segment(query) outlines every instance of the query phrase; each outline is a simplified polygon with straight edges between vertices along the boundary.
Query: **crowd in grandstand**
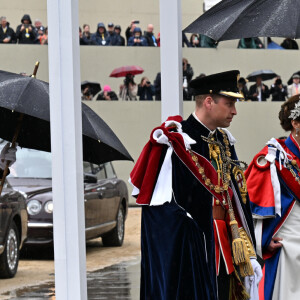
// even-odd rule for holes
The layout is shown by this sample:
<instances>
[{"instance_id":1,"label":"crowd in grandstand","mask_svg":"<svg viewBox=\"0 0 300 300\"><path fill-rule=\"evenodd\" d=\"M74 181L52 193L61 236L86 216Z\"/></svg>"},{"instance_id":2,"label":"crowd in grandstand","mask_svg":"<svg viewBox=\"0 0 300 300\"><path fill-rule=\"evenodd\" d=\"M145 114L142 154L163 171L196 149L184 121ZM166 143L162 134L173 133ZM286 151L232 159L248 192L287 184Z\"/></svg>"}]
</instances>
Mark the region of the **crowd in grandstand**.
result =
<instances>
[{"instance_id":1,"label":"crowd in grandstand","mask_svg":"<svg viewBox=\"0 0 300 300\"><path fill-rule=\"evenodd\" d=\"M160 47L160 33L154 34L154 25L148 24L144 33L139 26L139 21L133 19L125 31L125 39L121 34L121 26L108 23L107 28L103 22L99 22L95 32L91 33L90 25L86 24L79 28L80 45L111 46L145 46ZM25 14L21 20L21 24L18 25L15 30L11 27L5 16L0 17L0 43L38 44L48 44L48 28L42 24L40 20L36 19L33 25L29 14ZM265 48L272 49L299 49L297 42L289 38L284 39L280 45L276 43L269 37L266 46L258 37L241 39L238 44L237 48L254 49L261 49ZM198 34L192 34L189 40L183 32L182 42L182 46L186 45L188 47L217 48L218 42L204 35Z\"/></svg>"},{"instance_id":2,"label":"crowd in grandstand","mask_svg":"<svg viewBox=\"0 0 300 300\"><path fill-rule=\"evenodd\" d=\"M102 91L96 95L92 94L92 87L85 87L82 91L82 100L90 100L94 99L99 100L120 100L133 101L138 100L142 101L147 100L152 100L161 101L161 74L159 71L153 83L146 76L142 77L141 82L137 84L134 79L134 75L130 74L130 73L126 75L124 80L120 87L118 94L116 92L112 91L110 86L105 85ZM273 84L269 87L263 83L263 79L260 75L256 76L254 84L250 84L248 80L242 77L239 79L238 84L240 93L244 96L244 101L267 101L267 99L271 97L271 101L285 101L290 97L300 93L300 71L293 74L289 80L288 85L284 85L280 76L274 74L275 78ZM194 100L193 91L189 85L194 75L194 72L192 67L186 58L183 58L183 81L182 85L183 91L183 100ZM197 76L202 77L206 76L203 72ZM247 84L250 85L248 90Z\"/></svg>"}]
</instances>

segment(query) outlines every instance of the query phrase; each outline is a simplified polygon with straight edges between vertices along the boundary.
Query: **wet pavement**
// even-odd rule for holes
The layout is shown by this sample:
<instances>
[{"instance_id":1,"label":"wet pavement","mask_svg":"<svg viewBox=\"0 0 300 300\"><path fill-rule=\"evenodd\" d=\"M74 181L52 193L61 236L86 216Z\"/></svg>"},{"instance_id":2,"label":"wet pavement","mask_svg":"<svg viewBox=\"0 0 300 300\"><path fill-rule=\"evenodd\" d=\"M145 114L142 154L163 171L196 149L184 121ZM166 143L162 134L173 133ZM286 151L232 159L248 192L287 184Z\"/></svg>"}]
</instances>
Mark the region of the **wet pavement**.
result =
<instances>
[{"instance_id":1,"label":"wet pavement","mask_svg":"<svg viewBox=\"0 0 300 300\"><path fill-rule=\"evenodd\" d=\"M88 273L87 276L88 298L90 300L139 300L140 268L140 258L137 259L110 266L100 270ZM0 295L0 299L10 300L15 299L39 300L48 299L55 300L55 292L54 283L45 284L16 290Z\"/></svg>"}]
</instances>

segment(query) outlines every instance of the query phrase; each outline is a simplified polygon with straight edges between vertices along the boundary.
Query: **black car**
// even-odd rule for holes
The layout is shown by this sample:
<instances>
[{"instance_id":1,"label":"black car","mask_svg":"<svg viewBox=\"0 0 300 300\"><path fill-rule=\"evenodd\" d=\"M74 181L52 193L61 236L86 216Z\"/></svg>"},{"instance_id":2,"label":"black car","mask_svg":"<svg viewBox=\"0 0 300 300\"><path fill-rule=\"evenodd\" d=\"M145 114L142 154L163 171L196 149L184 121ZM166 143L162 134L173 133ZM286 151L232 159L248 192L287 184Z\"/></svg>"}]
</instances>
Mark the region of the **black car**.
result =
<instances>
[{"instance_id":1,"label":"black car","mask_svg":"<svg viewBox=\"0 0 300 300\"><path fill-rule=\"evenodd\" d=\"M85 214L86 240L101 237L102 241L105 246L121 246L124 238L125 220L128 209L128 191L125 182L117 178L111 162L99 165L83 162L84 180L84 192ZM22 148L17 150L17 161L10 169L10 174L7 179L10 185L16 190L24 194L26 198L28 217L28 235L25 246L43 245L48 246L53 244L53 210L52 191L51 166L51 153L27 149Z\"/></svg>"},{"instance_id":2,"label":"black car","mask_svg":"<svg viewBox=\"0 0 300 300\"><path fill-rule=\"evenodd\" d=\"M17 271L19 260L19 254L27 235L27 222L28 218L26 208L25 198L22 194L12 189L10 185L6 183L2 192L0 199L0 278L9 278L14 277Z\"/></svg>"}]
</instances>

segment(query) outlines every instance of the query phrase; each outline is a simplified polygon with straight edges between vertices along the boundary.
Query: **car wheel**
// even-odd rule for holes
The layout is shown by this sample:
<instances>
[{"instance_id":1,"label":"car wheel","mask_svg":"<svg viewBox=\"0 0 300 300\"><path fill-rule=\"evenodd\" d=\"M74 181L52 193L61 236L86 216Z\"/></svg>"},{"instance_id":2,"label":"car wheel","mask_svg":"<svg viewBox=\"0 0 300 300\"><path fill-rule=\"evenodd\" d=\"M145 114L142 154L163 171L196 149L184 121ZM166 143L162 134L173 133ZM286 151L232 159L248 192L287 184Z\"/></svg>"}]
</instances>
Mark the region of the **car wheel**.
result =
<instances>
[{"instance_id":1,"label":"car wheel","mask_svg":"<svg viewBox=\"0 0 300 300\"><path fill-rule=\"evenodd\" d=\"M117 224L115 228L110 232L101 238L104 246L122 246L124 238L125 226L125 214L124 209L122 205L120 205L120 207L118 211L117 220Z\"/></svg>"},{"instance_id":2,"label":"car wheel","mask_svg":"<svg viewBox=\"0 0 300 300\"><path fill-rule=\"evenodd\" d=\"M17 271L19 260L19 243L20 245L18 231L15 223L13 221L8 231L8 235L5 242L5 247L4 251L0 256L0 278L10 278L14 277Z\"/></svg>"}]
</instances>

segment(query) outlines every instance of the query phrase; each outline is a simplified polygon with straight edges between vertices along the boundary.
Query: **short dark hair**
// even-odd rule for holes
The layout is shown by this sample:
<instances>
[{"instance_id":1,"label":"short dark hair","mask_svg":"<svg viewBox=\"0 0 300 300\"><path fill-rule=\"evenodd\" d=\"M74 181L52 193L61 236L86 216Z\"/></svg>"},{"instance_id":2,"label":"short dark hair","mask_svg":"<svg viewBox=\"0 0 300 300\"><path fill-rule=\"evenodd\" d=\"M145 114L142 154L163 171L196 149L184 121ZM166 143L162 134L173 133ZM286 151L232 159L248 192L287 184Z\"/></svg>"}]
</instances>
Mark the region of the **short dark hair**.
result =
<instances>
[{"instance_id":1,"label":"short dark hair","mask_svg":"<svg viewBox=\"0 0 300 300\"><path fill-rule=\"evenodd\" d=\"M281 109L278 116L279 118L281 127L286 131L290 131L293 129L292 122L291 124L292 119L288 117L291 115L291 109L292 111L295 107L295 104L299 102L300 100L299 95L295 95L290 98L285 102L281 105ZM295 119L295 120L300 122L300 116Z\"/></svg>"},{"instance_id":2,"label":"short dark hair","mask_svg":"<svg viewBox=\"0 0 300 300\"><path fill-rule=\"evenodd\" d=\"M207 97L211 97L214 101L216 103L218 103L219 99L220 99L221 95L213 94L204 94L202 95L196 95L195 97L196 105L197 107L201 107L203 103L203 102Z\"/></svg>"}]
</instances>

